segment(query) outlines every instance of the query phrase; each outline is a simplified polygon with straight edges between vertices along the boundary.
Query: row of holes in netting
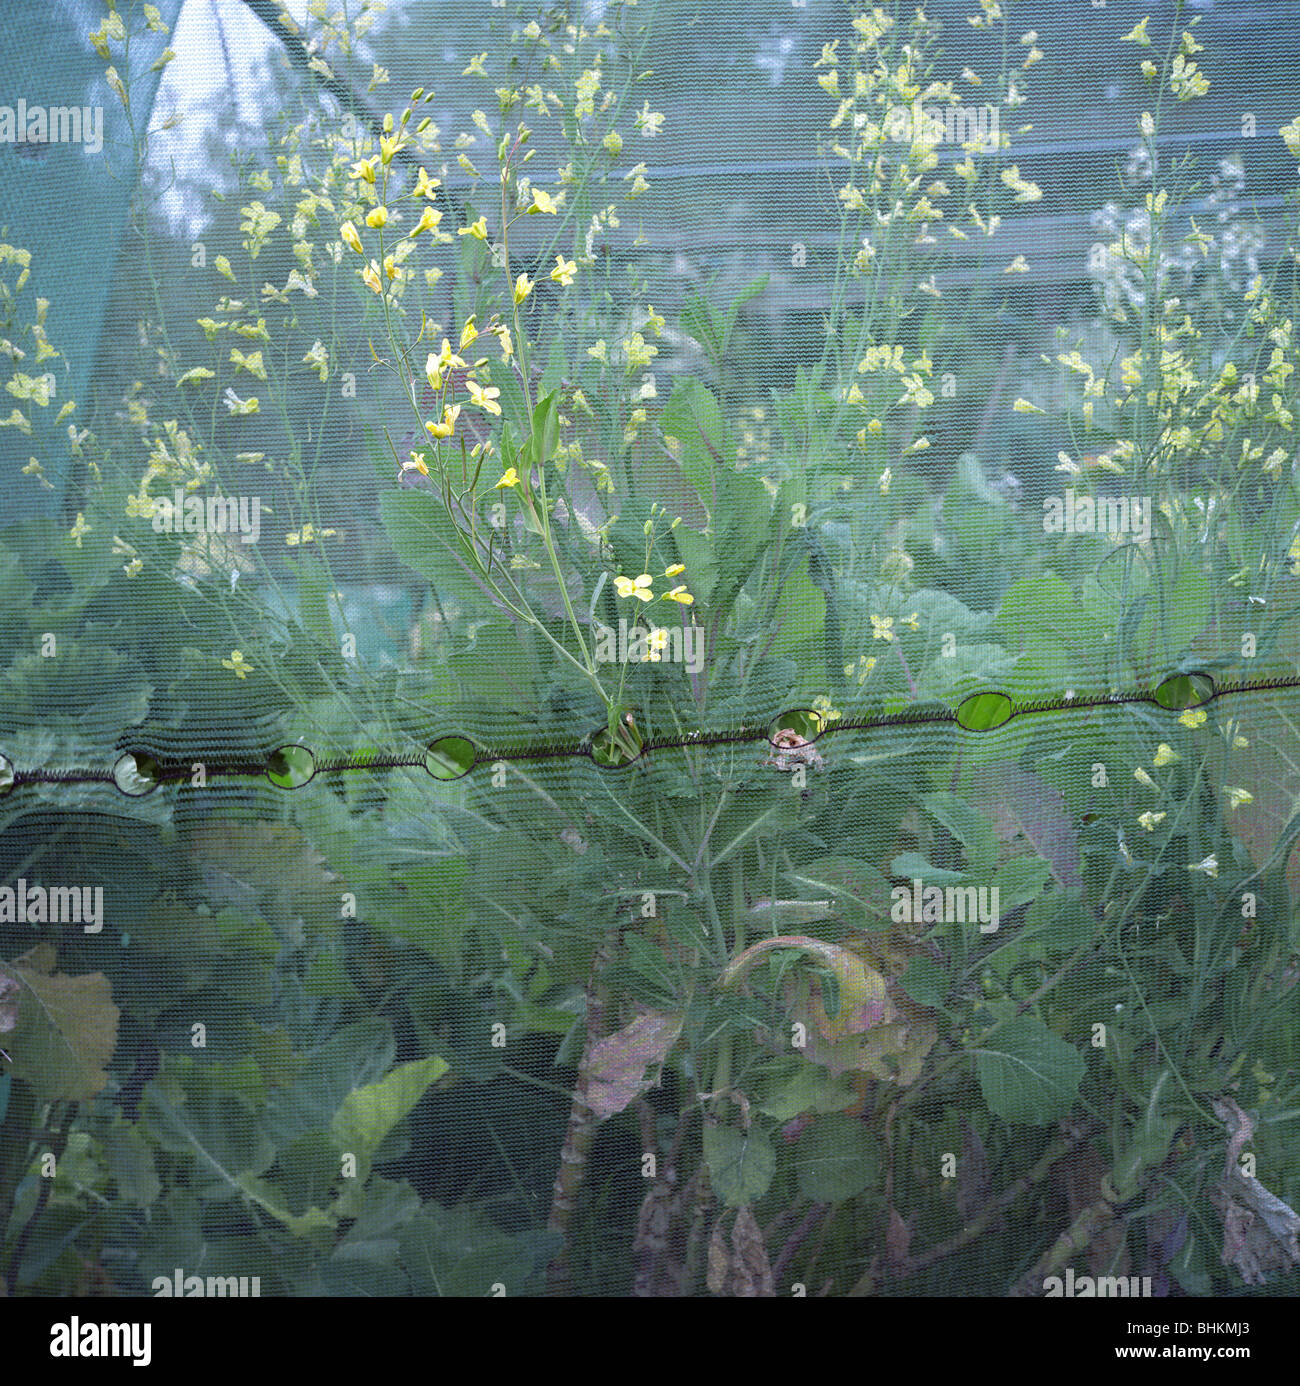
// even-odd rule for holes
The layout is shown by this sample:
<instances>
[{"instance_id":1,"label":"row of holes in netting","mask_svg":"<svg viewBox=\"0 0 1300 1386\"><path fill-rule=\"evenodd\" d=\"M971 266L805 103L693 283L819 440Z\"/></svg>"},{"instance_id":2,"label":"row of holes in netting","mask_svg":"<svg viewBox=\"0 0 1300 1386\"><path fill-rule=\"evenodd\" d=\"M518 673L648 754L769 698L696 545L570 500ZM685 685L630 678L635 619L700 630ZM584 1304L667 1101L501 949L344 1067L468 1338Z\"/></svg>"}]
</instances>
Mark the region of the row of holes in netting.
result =
<instances>
[{"instance_id":1,"label":"row of holes in netting","mask_svg":"<svg viewBox=\"0 0 1300 1386\"><path fill-rule=\"evenodd\" d=\"M587 758L606 769L631 765L646 751L674 747L701 746L767 739L778 755L778 768L789 768L781 756L791 757L826 731L953 723L965 731L991 731L1022 714L1146 702L1173 712L1198 707L1225 692L1300 686L1300 679L1263 680L1218 688L1207 673L1172 674L1151 691L1115 692L1096 698L1062 698L1017 704L1003 692L974 692L953 709L919 708L876 719L828 721L821 713L802 708L783 714L766 727L715 733L696 733L677 738L643 738L629 713L616 739L606 727L578 743L486 750L463 736L447 736L434 741L418 756L366 751L343 757L318 759L308 747L298 744L281 746L261 761L206 762L202 767L203 776L264 776L278 787L292 790L308 783L320 772L424 767L436 780L455 780L469 773L477 764L511 760L568 757ZM112 782L122 793L138 798L162 784L193 782L196 765L164 763L144 750L123 753L110 771L17 771L10 760L0 753L0 794L23 783Z\"/></svg>"}]
</instances>

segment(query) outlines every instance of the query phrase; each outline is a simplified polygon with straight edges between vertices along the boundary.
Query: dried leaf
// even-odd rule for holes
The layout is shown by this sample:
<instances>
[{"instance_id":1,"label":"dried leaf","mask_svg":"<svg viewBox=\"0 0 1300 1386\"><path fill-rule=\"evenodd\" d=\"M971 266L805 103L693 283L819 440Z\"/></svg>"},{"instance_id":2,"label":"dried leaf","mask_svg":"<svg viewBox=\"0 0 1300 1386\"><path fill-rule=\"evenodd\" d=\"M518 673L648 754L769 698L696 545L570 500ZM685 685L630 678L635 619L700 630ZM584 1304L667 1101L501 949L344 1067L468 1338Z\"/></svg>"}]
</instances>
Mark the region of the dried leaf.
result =
<instances>
[{"instance_id":1,"label":"dried leaf","mask_svg":"<svg viewBox=\"0 0 1300 1386\"><path fill-rule=\"evenodd\" d=\"M720 1217L710 1237L706 1283L711 1293L736 1297L773 1297L775 1293L772 1271L759 1228L748 1203L738 1208L732 1227L729 1250L723 1235Z\"/></svg>"},{"instance_id":2,"label":"dried leaf","mask_svg":"<svg viewBox=\"0 0 1300 1386\"><path fill-rule=\"evenodd\" d=\"M715 1226L711 1235L708 1247L706 1285L710 1292L716 1294L723 1294L727 1283L730 1259L720 1220Z\"/></svg>"},{"instance_id":3,"label":"dried leaf","mask_svg":"<svg viewBox=\"0 0 1300 1386\"><path fill-rule=\"evenodd\" d=\"M105 1086L116 1043L119 1010L112 1000L110 981L102 972L72 976L53 972L57 954L50 944L41 944L6 965L9 975L2 995L11 998L16 987L19 993L18 1019L9 1048L12 1055L12 1073L29 1083L41 1099L83 1101L96 1096ZM8 1011L11 1001L0 1007L0 1014Z\"/></svg>"},{"instance_id":4,"label":"dried leaf","mask_svg":"<svg viewBox=\"0 0 1300 1386\"><path fill-rule=\"evenodd\" d=\"M613 1034L600 1041L592 1048L587 1073L586 1101L597 1121L602 1121L622 1111L651 1085L646 1075L649 1068L663 1063L681 1033L684 1016L647 1011Z\"/></svg>"},{"instance_id":5,"label":"dried leaf","mask_svg":"<svg viewBox=\"0 0 1300 1386\"><path fill-rule=\"evenodd\" d=\"M17 1026L21 991L17 980L0 972L0 1033L11 1031Z\"/></svg>"},{"instance_id":6,"label":"dried leaf","mask_svg":"<svg viewBox=\"0 0 1300 1386\"><path fill-rule=\"evenodd\" d=\"M1210 1200L1224 1220L1223 1264L1235 1267L1247 1285L1264 1285L1270 1272L1286 1270L1300 1263L1300 1218L1288 1205L1265 1188L1256 1178L1243 1174L1238 1161L1239 1154L1254 1134L1254 1123L1231 1098L1215 1099L1213 1107L1230 1134L1224 1172L1217 1185L1210 1190Z\"/></svg>"},{"instance_id":7,"label":"dried leaf","mask_svg":"<svg viewBox=\"0 0 1300 1386\"><path fill-rule=\"evenodd\" d=\"M894 1271L901 1271L907 1267L912 1229L899 1213L891 1204L889 1214L885 1240L888 1264Z\"/></svg>"},{"instance_id":8,"label":"dried leaf","mask_svg":"<svg viewBox=\"0 0 1300 1386\"><path fill-rule=\"evenodd\" d=\"M986 1150L981 1138L969 1121L964 1121L963 1147L958 1167L956 1194L956 1207L964 1223L969 1222L983 1209L992 1191L992 1179Z\"/></svg>"}]
</instances>

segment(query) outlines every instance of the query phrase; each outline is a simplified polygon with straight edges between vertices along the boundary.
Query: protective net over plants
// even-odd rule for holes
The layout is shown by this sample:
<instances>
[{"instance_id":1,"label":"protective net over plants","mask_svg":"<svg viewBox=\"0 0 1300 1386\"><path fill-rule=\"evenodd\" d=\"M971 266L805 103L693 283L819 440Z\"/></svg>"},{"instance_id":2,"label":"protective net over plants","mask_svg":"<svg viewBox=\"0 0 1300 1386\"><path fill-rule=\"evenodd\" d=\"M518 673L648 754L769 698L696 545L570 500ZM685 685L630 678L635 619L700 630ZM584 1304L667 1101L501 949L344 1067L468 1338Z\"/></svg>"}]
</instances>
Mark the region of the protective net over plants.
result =
<instances>
[{"instance_id":1,"label":"protective net over plants","mask_svg":"<svg viewBox=\"0 0 1300 1386\"><path fill-rule=\"evenodd\" d=\"M10 414L0 420L0 1276L8 1295L1055 1295L1107 1276L1153 1296L1300 1292L1300 496L1297 435L1297 25L1288 5L1076 9L985 0L915 6L590 4L67 3L7 7L0 114L0 363Z\"/></svg>"}]
</instances>

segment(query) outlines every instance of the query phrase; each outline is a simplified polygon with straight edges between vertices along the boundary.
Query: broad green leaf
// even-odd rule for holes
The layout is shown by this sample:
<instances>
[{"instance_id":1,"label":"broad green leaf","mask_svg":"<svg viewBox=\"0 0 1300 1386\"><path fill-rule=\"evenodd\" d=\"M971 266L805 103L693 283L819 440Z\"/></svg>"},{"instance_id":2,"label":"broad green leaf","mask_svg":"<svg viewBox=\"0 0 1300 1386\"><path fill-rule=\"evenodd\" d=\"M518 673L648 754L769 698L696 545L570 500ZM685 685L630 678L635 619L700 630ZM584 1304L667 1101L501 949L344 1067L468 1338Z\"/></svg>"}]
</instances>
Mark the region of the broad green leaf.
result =
<instances>
[{"instance_id":1,"label":"broad green leaf","mask_svg":"<svg viewBox=\"0 0 1300 1386\"><path fill-rule=\"evenodd\" d=\"M947 791L935 791L924 798L923 805L927 812L949 832L965 849L968 867L972 873L986 872L994 863L997 853L996 837L991 823L985 815L957 795Z\"/></svg>"},{"instance_id":2,"label":"broad green leaf","mask_svg":"<svg viewBox=\"0 0 1300 1386\"><path fill-rule=\"evenodd\" d=\"M200 1198L219 1202L247 1194L242 1181L245 1175L263 1175L275 1159L275 1146L260 1128L252 1106L231 1092L215 1092L187 1100L173 1101L156 1082L147 1086L141 1112L162 1149L184 1157L194 1166L186 1186Z\"/></svg>"},{"instance_id":3,"label":"broad green leaf","mask_svg":"<svg viewBox=\"0 0 1300 1386\"><path fill-rule=\"evenodd\" d=\"M770 619L771 636L759 643L766 659L773 659L810 645L819 647L823 637L826 608L825 592L812 582L808 574L808 562L805 558L784 583Z\"/></svg>"},{"instance_id":4,"label":"broad green leaf","mask_svg":"<svg viewBox=\"0 0 1300 1386\"><path fill-rule=\"evenodd\" d=\"M1076 1048L1060 1038L1037 1018L1024 1016L1010 1022L985 1044L972 1046L980 1086L989 1110L1005 1121L1042 1127L1064 1116L1074 1104L1086 1066Z\"/></svg>"},{"instance_id":5,"label":"broad green leaf","mask_svg":"<svg viewBox=\"0 0 1300 1386\"><path fill-rule=\"evenodd\" d=\"M484 591L464 555L457 530L439 496L425 490L410 488L393 488L380 496L380 514L389 539L398 558L410 569L428 581L441 596L452 595L472 608L479 608L487 604Z\"/></svg>"},{"instance_id":6,"label":"broad green leaf","mask_svg":"<svg viewBox=\"0 0 1300 1386\"><path fill-rule=\"evenodd\" d=\"M835 1112L849 1106L856 1100L856 1095L817 1066L802 1063L785 1082L774 1088L758 1110L780 1122L788 1121L806 1112Z\"/></svg>"},{"instance_id":7,"label":"broad green leaf","mask_svg":"<svg viewBox=\"0 0 1300 1386\"><path fill-rule=\"evenodd\" d=\"M449 1069L445 1059L431 1056L399 1065L378 1082L355 1090L348 1094L331 1124L331 1130L341 1150L356 1155L361 1171L368 1168L370 1158L394 1126L406 1117L428 1088Z\"/></svg>"},{"instance_id":8,"label":"broad green leaf","mask_svg":"<svg viewBox=\"0 0 1300 1386\"><path fill-rule=\"evenodd\" d=\"M737 1207L756 1201L766 1193L775 1172L776 1153L768 1137L756 1126L745 1133L735 1128L708 1123L704 1127L703 1147L713 1189L729 1207Z\"/></svg>"},{"instance_id":9,"label":"broad green leaf","mask_svg":"<svg viewBox=\"0 0 1300 1386\"><path fill-rule=\"evenodd\" d=\"M796 1149L796 1169L799 1189L807 1198L819 1203L832 1203L844 1201L881 1182L881 1155L875 1138L861 1120L840 1114L832 1114L817 1118L801 1135Z\"/></svg>"},{"instance_id":10,"label":"broad green leaf","mask_svg":"<svg viewBox=\"0 0 1300 1386\"><path fill-rule=\"evenodd\" d=\"M1039 856L1026 855L1010 858L1000 866L994 876L993 884L998 890L998 906L1000 914L1004 915L1014 909L1038 898L1051 873L1050 864Z\"/></svg>"},{"instance_id":11,"label":"broad green leaf","mask_svg":"<svg viewBox=\"0 0 1300 1386\"><path fill-rule=\"evenodd\" d=\"M699 381L689 377L677 382L662 412L660 422L663 433L680 443L679 461L683 475L694 486L706 508L712 513L718 501L714 486L715 473L730 470L734 462L734 452L717 398Z\"/></svg>"},{"instance_id":12,"label":"broad green leaf","mask_svg":"<svg viewBox=\"0 0 1300 1386\"><path fill-rule=\"evenodd\" d=\"M851 926L856 928L875 929L888 922L891 898L889 881L870 863L847 856L831 855L814 859L796 869L786 873L786 878L802 891L828 897Z\"/></svg>"},{"instance_id":13,"label":"broad green leaf","mask_svg":"<svg viewBox=\"0 0 1300 1386\"><path fill-rule=\"evenodd\" d=\"M906 971L900 979L900 984L905 992L919 1004L933 1008L942 1008L951 985L951 979L946 969L938 962L931 958L919 956L910 961Z\"/></svg>"}]
</instances>

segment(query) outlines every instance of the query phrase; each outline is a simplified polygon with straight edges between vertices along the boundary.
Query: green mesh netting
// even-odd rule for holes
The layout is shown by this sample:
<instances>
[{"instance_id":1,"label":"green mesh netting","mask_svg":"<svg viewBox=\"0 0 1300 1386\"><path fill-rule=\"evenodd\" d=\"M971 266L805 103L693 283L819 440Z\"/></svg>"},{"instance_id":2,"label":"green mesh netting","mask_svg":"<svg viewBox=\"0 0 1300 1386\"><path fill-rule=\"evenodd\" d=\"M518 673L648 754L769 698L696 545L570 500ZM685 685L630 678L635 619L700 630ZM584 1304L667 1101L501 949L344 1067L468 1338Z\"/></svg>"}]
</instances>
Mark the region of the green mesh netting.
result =
<instances>
[{"instance_id":1,"label":"green mesh netting","mask_svg":"<svg viewBox=\"0 0 1300 1386\"><path fill-rule=\"evenodd\" d=\"M1300 489L1297 484L1297 23L1288 5L1076 9L999 0L913 5L473 4L78 3L10 5L0 66L0 278L7 419L0 419L0 1281L9 1295L1059 1295L1103 1279L1150 1296L1300 1292L1300 912Z\"/></svg>"}]
</instances>

